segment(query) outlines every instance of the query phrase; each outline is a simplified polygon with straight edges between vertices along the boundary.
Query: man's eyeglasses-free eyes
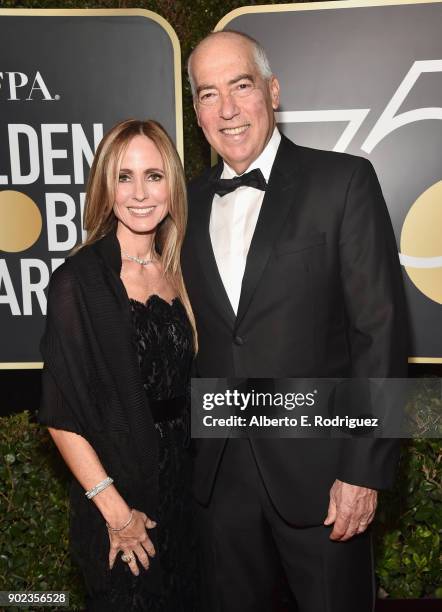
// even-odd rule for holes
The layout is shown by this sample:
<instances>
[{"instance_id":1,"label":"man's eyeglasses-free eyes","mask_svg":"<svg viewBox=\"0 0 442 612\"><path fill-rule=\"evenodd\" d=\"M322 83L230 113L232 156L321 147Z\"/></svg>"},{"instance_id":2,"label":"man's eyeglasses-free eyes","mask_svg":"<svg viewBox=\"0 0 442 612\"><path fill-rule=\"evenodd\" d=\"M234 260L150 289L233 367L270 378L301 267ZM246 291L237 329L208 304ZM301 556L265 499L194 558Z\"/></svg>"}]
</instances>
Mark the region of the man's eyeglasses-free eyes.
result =
<instances>
[{"instance_id":1,"label":"man's eyeglasses-free eyes","mask_svg":"<svg viewBox=\"0 0 442 612\"><path fill-rule=\"evenodd\" d=\"M197 95L198 104L204 106L215 106L221 101L221 94L219 90L210 88L201 90ZM244 98L252 94L256 88L254 84L250 82L239 82L229 90L228 95L237 98Z\"/></svg>"}]
</instances>

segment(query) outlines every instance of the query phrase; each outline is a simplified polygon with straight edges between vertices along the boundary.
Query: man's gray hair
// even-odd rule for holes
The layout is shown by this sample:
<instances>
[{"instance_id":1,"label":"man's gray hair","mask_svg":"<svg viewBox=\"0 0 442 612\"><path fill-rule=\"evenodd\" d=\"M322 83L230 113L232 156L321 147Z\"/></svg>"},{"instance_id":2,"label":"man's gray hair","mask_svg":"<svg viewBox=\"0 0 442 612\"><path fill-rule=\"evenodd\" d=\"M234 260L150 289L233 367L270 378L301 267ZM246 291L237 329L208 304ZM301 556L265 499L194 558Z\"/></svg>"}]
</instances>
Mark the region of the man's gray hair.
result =
<instances>
[{"instance_id":1,"label":"man's gray hair","mask_svg":"<svg viewBox=\"0 0 442 612\"><path fill-rule=\"evenodd\" d=\"M234 30L227 29L219 32L212 32L202 39L191 53L187 62L187 71L193 97L196 95L196 88L192 72L192 58L199 46L207 40L218 36L227 33L233 34L238 36L249 42L252 46L253 54L256 66L261 76L264 80L268 80L272 77L273 73L271 69L268 57L266 52L262 45L254 38L242 32Z\"/></svg>"}]
</instances>

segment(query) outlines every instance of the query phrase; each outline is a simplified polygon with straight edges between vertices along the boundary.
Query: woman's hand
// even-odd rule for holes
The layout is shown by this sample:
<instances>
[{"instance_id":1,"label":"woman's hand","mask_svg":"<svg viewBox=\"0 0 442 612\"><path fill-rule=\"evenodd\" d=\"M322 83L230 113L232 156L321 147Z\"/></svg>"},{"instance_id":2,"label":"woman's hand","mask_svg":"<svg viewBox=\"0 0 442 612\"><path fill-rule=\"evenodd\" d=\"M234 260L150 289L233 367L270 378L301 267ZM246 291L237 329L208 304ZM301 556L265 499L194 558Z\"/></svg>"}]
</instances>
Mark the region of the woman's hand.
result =
<instances>
[{"instance_id":1,"label":"woman's hand","mask_svg":"<svg viewBox=\"0 0 442 612\"><path fill-rule=\"evenodd\" d=\"M111 569L120 551L128 557L135 557L128 564L133 574L139 575L138 560L146 570L149 566L149 557L155 556L155 550L146 530L154 528L156 524L143 513L136 510L131 510L116 488L113 483L98 494L93 497L91 501L95 504L105 520L111 527L118 528L125 525L133 511L133 517L124 529L117 531L108 530L110 542L109 565ZM83 487L86 492L105 479L108 475L95 451L88 441L80 435L68 431L49 428L49 431L62 455L75 477Z\"/></svg>"},{"instance_id":2,"label":"woman's hand","mask_svg":"<svg viewBox=\"0 0 442 612\"><path fill-rule=\"evenodd\" d=\"M139 576L139 571L137 559L146 570L149 568L149 556L153 558L155 555L155 550L146 530L156 527L156 523L147 517L145 513L132 509L133 517L129 524L124 529L117 531L108 530L110 542L109 561L109 566L111 570L120 551L127 557L131 559L128 565L133 574ZM118 525L111 525L111 527L118 527Z\"/></svg>"}]
</instances>

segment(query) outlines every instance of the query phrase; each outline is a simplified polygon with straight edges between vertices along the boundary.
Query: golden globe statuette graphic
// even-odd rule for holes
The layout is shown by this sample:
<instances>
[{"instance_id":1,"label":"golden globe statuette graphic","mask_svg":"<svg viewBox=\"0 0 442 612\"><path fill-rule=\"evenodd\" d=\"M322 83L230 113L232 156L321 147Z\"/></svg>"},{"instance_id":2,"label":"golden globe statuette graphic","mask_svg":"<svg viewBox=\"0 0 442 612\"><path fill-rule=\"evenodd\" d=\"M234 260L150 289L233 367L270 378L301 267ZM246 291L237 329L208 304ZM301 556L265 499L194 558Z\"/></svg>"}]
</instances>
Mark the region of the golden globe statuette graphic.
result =
<instances>
[{"instance_id":1,"label":"golden globe statuette graphic","mask_svg":"<svg viewBox=\"0 0 442 612\"><path fill-rule=\"evenodd\" d=\"M410 209L406 217L402 228L400 244L401 253L400 258L411 281L425 296L438 304L442 304L442 180L435 183L420 195Z\"/></svg>"},{"instance_id":2,"label":"golden globe statuette graphic","mask_svg":"<svg viewBox=\"0 0 442 612\"><path fill-rule=\"evenodd\" d=\"M42 217L39 208L31 198L24 194L17 191L9 190L0 191L0 251L12 253L23 251L31 247L38 239L40 235L42 227Z\"/></svg>"}]
</instances>

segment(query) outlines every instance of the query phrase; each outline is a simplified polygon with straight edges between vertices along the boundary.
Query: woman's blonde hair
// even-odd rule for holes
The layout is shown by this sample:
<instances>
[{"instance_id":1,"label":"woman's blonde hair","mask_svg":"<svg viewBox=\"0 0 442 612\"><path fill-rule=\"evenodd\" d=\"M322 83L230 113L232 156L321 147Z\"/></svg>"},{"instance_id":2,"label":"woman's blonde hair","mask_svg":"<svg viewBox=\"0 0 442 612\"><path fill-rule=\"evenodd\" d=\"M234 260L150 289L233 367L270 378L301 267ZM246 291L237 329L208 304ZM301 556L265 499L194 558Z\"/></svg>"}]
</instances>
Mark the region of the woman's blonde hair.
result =
<instances>
[{"instance_id":1,"label":"woman's blonde hair","mask_svg":"<svg viewBox=\"0 0 442 612\"><path fill-rule=\"evenodd\" d=\"M185 308L193 330L195 350L197 346L197 339L195 321L183 280L180 263L180 254L187 222L187 200L185 179L181 161L173 143L162 126L153 120L144 121L129 119L116 124L102 139L97 149L88 179L83 224L87 234L86 240L79 248L94 243L116 228L117 220L113 211L120 164L125 151L134 136L143 135L149 138L157 147L161 155L164 167L165 178L168 186L168 213L158 227L155 236L155 250L159 254L164 273L173 286Z\"/></svg>"}]
</instances>

